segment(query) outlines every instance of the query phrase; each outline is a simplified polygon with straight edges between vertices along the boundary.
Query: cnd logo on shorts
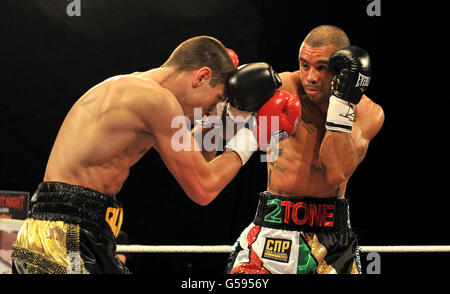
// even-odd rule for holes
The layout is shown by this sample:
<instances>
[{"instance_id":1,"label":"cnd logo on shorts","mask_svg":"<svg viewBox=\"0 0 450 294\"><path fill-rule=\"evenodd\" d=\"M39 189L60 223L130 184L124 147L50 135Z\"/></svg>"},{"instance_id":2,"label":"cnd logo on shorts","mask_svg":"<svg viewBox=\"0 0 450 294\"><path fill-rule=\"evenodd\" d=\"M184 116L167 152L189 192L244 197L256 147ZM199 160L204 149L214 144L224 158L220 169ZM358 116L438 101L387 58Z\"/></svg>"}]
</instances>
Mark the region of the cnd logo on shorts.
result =
<instances>
[{"instance_id":1,"label":"cnd logo on shorts","mask_svg":"<svg viewBox=\"0 0 450 294\"><path fill-rule=\"evenodd\" d=\"M367 5L366 13L367 11L367 15L371 17L376 16L381 16L381 0L367 0L371 2Z\"/></svg>"},{"instance_id":2,"label":"cnd logo on shorts","mask_svg":"<svg viewBox=\"0 0 450 294\"><path fill-rule=\"evenodd\" d=\"M68 0L71 1L67 6L66 8L66 12L69 17L77 16L81 16L81 0Z\"/></svg>"}]
</instances>

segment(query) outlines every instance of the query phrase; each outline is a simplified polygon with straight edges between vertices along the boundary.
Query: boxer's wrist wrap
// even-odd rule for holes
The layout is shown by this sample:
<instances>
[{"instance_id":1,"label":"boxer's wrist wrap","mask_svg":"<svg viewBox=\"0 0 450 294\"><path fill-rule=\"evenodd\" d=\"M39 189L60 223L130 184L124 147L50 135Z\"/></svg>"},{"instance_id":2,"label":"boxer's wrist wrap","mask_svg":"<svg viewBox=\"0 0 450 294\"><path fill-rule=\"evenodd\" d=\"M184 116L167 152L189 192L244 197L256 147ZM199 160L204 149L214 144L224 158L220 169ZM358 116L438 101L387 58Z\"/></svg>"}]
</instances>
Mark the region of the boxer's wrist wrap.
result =
<instances>
[{"instance_id":1,"label":"boxer's wrist wrap","mask_svg":"<svg viewBox=\"0 0 450 294\"><path fill-rule=\"evenodd\" d=\"M326 121L326 129L334 131L345 132L351 132L354 119L354 107L355 105L351 103L332 95L329 100L329 104Z\"/></svg>"},{"instance_id":2,"label":"boxer's wrist wrap","mask_svg":"<svg viewBox=\"0 0 450 294\"><path fill-rule=\"evenodd\" d=\"M230 117L234 122L238 123L242 123L248 121L251 117L253 113L254 112L243 111L236 108L229 104L228 104L226 108L227 112L226 115Z\"/></svg>"},{"instance_id":3,"label":"boxer's wrist wrap","mask_svg":"<svg viewBox=\"0 0 450 294\"><path fill-rule=\"evenodd\" d=\"M247 128L243 127L237 132L235 136L228 141L225 147L225 150L229 150L233 151L237 153L241 159L243 166L257 149L258 148L258 144L254 136L252 131Z\"/></svg>"}]
</instances>

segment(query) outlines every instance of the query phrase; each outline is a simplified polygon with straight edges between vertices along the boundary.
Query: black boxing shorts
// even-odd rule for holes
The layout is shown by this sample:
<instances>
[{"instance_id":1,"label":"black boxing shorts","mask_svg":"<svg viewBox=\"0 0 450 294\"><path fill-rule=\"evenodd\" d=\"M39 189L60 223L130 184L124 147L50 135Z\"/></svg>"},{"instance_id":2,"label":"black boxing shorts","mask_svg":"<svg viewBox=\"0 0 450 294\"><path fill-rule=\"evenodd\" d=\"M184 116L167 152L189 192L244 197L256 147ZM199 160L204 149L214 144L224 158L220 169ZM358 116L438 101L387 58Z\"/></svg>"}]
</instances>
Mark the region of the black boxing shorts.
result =
<instances>
[{"instance_id":1,"label":"black boxing shorts","mask_svg":"<svg viewBox=\"0 0 450 294\"><path fill-rule=\"evenodd\" d=\"M357 274L361 273L359 254L357 247L357 239L349 224L348 200L332 198L302 198L281 196L266 192L261 192L255 219L242 233L234 246L227 265L227 273L232 274Z\"/></svg>"},{"instance_id":2,"label":"black boxing shorts","mask_svg":"<svg viewBox=\"0 0 450 294\"><path fill-rule=\"evenodd\" d=\"M38 187L31 200L29 214L20 229L13 247L12 254L13 265L12 272L20 274L113 274L130 273L124 265L116 256L116 237L120 230L123 214L122 206L112 197L84 187L57 182L43 182Z\"/></svg>"}]
</instances>

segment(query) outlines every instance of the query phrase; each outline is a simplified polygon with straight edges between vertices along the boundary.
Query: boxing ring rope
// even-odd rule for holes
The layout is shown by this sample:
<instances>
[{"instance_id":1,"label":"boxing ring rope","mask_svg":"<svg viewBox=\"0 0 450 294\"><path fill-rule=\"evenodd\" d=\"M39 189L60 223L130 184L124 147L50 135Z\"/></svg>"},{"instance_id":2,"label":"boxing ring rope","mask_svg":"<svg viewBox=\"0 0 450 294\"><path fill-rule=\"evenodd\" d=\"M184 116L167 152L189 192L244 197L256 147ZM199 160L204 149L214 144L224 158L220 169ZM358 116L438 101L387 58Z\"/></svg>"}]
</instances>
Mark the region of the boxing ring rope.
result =
<instances>
[{"instance_id":1,"label":"boxing ring rope","mask_svg":"<svg viewBox=\"0 0 450 294\"><path fill-rule=\"evenodd\" d=\"M116 253L121 253L231 253L233 246L229 245L117 245ZM365 253L369 252L388 253L431 253L450 252L450 245L389 245L387 246L358 246L360 252Z\"/></svg>"},{"instance_id":2,"label":"boxing ring rope","mask_svg":"<svg viewBox=\"0 0 450 294\"><path fill-rule=\"evenodd\" d=\"M229 245L117 245L116 253L121 253L231 253L233 246Z\"/></svg>"}]
</instances>

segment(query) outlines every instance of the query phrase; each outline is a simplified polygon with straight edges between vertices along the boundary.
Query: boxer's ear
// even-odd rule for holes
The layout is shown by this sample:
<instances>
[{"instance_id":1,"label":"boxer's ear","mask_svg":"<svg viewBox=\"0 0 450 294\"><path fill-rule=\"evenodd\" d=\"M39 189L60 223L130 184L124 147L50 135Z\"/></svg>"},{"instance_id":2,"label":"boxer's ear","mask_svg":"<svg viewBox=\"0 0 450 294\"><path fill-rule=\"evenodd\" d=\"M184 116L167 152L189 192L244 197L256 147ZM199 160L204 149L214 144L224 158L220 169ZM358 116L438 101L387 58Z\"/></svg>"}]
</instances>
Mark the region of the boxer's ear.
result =
<instances>
[{"instance_id":1,"label":"boxer's ear","mask_svg":"<svg viewBox=\"0 0 450 294\"><path fill-rule=\"evenodd\" d=\"M194 76L192 86L195 88L202 86L205 84L208 84L211 79L212 73L211 69L208 67L203 67L194 72Z\"/></svg>"}]
</instances>

